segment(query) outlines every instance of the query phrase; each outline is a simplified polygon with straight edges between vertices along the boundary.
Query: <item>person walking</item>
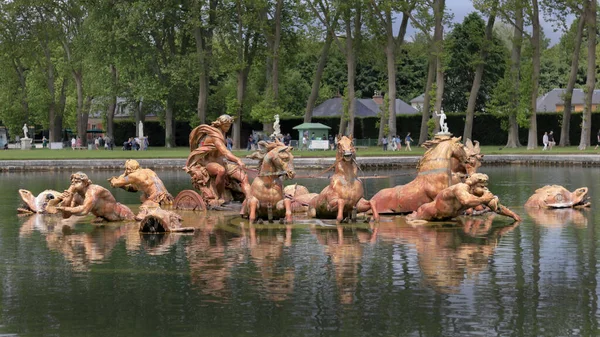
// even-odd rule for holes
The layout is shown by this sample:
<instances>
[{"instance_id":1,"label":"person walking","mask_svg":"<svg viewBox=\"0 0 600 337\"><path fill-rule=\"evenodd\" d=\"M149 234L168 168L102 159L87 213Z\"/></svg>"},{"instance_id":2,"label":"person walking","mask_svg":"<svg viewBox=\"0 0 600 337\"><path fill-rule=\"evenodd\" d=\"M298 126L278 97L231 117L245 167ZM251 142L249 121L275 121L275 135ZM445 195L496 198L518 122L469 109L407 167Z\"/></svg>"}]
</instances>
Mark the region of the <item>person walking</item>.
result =
<instances>
[{"instance_id":1,"label":"person walking","mask_svg":"<svg viewBox=\"0 0 600 337\"><path fill-rule=\"evenodd\" d=\"M396 136L396 147L399 152L402 148L402 141L400 136Z\"/></svg>"},{"instance_id":2,"label":"person walking","mask_svg":"<svg viewBox=\"0 0 600 337\"><path fill-rule=\"evenodd\" d=\"M384 135L382 139L383 151L387 151L388 143L387 135Z\"/></svg>"},{"instance_id":3,"label":"person walking","mask_svg":"<svg viewBox=\"0 0 600 337\"><path fill-rule=\"evenodd\" d=\"M597 135L597 145L595 147L595 151L598 147L599 145L600 147L600 130L598 130Z\"/></svg>"},{"instance_id":4,"label":"person walking","mask_svg":"<svg viewBox=\"0 0 600 337\"><path fill-rule=\"evenodd\" d=\"M554 140L553 131L550 131L548 135L548 142L549 150L552 150L553 146L556 144Z\"/></svg>"},{"instance_id":5,"label":"person walking","mask_svg":"<svg viewBox=\"0 0 600 337\"><path fill-rule=\"evenodd\" d=\"M392 151L396 151L397 147L396 146L396 136L394 135L391 140L391 146L390 146Z\"/></svg>"},{"instance_id":6,"label":"person walking","mask_svg":"<svg viewBox=\"0 0 600 337\"><path fill-rule=\"evenodd\" d=\"M549 139L548 134L546 131L543 136L543 140L542 141L544 145L543 150L543 151L547 150Z\"/></svg>"},{"instance_id":7,"label":"person walking","mask_svg":"<svg viewBox=\"0 0 600 337\"><path fill-rule=\"evenodd\" d=\"M301 142L301 146L300 150L307 150L308 148L308 136L306 135L305 134L302 138Z\"/></svg>"},{"instance_id":8,"label":"person walking","mask_svg":"<svg viewBox=\"0 0 600 337\"><path fill-rule=\"evenodd\" d=\"M413 140L412 139L410 136L410 131L405 138L405 151L412 151L411 147L410 145Z\"/></svg>"}]
</instances>

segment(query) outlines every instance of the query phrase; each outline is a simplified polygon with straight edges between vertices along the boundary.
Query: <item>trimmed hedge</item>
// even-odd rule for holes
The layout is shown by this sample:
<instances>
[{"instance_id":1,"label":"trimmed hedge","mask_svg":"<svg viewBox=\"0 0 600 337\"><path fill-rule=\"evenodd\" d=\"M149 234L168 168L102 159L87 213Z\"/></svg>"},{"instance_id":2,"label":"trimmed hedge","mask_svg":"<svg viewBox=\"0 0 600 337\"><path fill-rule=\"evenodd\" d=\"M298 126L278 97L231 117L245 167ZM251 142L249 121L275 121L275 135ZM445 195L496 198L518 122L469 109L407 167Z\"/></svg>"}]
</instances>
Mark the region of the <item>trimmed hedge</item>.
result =
<instances>
[{"instance_id":1,"label":"trimmed hedge","mask_svg":"<svg viewBox=\"0 0 600 337\"><path fill-rule=\"evenodd\" d=\"M475 115L473 130L473 139L478 141L483 145L505 145L507 140L507 132L501 128L502 120L490 114ZM544 132L554 130L555 142L559 143L562 119L562 113L543 113L537 115L538 140L540 144ZM403 138L410 131L413 139L418 140L420 135L421 115L403 115L397 117L397 134ZM372 118L356 119L354 137L360 139L378 139L378 129L377 124L378 118ZM146 121L144 125L144 131L149 138L150 146L165 146L165 135L164 128L156 121ZM136 129L134 121L115 121L115 145L118 147L130 137L135 137ZM447 122L449 130L456 136L462 136L464 125L465 115L458 113L447 113ZM193 128L186 122L176 122L175 139L176 146L188 146L189 134ZM582 113L574 113L571 117L570 144L575 145L580 143ZM281 130L283 134L291 133L293 139L297 139L297 131L292 128L304 122L302 117L280 119ZM241 146L245 149L247 140L253 130L262 130L262 123L254 122L242 122L241 139ZM326 125L332 128L329 134L338 134L340 117L330 117L328 118L313 118L312 122ZM592 132L590 136L591 144L596 144L596 134L600 127L600 113L592 113ZM528 129L519 127L519 139L522 145L527 145Z\"/></svg>"}]
</instances>

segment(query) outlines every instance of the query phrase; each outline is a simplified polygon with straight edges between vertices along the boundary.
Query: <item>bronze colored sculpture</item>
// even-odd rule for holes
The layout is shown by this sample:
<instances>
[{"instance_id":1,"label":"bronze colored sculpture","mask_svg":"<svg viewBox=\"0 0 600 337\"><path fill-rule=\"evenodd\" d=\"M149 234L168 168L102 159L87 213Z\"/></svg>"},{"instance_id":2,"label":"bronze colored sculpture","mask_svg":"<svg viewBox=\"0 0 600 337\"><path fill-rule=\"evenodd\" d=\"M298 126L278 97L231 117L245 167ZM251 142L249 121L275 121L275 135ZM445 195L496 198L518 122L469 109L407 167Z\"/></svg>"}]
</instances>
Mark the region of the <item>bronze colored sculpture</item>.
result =
<instances>
[{"instance_id":1,"label":"bronze colored sculpture","mask_svg":"<svg viewBox=\"0 0 600 337\"><path fill-rule=\"evenodd\" d=\"M68 218L73 215L86 215L91 213L97 217L96 221L104 220L109 221L113 221L134 220L134 215L128 207L117 202L109 190L99 185L93 184L86 174L81 172L78 172L71 175L71 185L68 190L62 193L60 197L63 201L61 206L55 208L61 212L64 218ZM76 201L79 197L83 198L82 204L78 205Z\"/></svg>"},{"instance_id":2,"label":"bronze colored sculpture","mask_svg":"<svg viewBox=\"0 0 600 337\"><path fill-rule=\"evenodd\" d=\"M433 201L422 205L414 212L407 216L407 220L423 220L428 221L445 220L449 220L460 215L467 209L481 205L485 205L489 207L497 213L511 217L517 221L522 220L518 215L499 203L497 197L492 194L487 188L488 180L488 176L480 173L476 173L469 176L464 183L459 183L446 188L440 192L438 194Z\"/></svg>"},{"instance_id":3,"label":"bronze colored sculpture","mask_svg":"<svg viewBox=\"0 0 600 337\"><path fill-rule=\"evenodd\" d=\"M234 199L232 192L239 194L242 200L248 195L249 185L244 163L227 149L225 135L233 123L233 118L228 115L222 115L210 125L202 124L191 131L189 138L191 151L184 169L191 177L193 186L200 191L202 201L212 207L216 207Z\"/></svg>"},{"instance_id":4,"label":"bronze colored sculpture","mask_svg":"<svg viewBox=\"0 0 600 337\"><path fill-rule=\"evenodd\" d=\"M140 198L143 204L149 201L163 205L169 205L173 203L173 197L167 190L162 181L152 169L142 169L136 160L127 160L125 163L125 172L118 177L111 177L109 180L111 187L116 188L122 188L127 191L132 192L142 191L142 194Z\"/></svg>"},{"instance_id":5,"label":"bronze colored sculpture","mask_svg":"<svg viewBox=\"0 0 600 337\"><path fill-rule=\"evenodd\" d=\"M183 219L180 215L174 212L161 209L158 203L149 201L140 207L140 212L136 215L135 219L140 221L139 231L143 233L154 233L177 232L190 232L194 230L192 227L182 227L181 223Z\"/></svg>"},{"instance_id":6,"label":"bronze colored sculpture","mask_svg":"<svg viewBox=\"0 0 600 337\"><path fill-rule=\"evenodd\" d=\"M468 174L472 174L478 165L469 162L470 158L459 138L454 137L437 135L433 140L428 141L422 145L428 149L417 165L418 174L414 180L404 185L383 189L376 193L370 201L376 204L377 213L406 213L414 211L420 206L433 200L440 191L454 183L458 182L452 173L464 171Z\"/></svg>"},{"instance_id":7,"label":"bronze colored sculpture","mask_svg":"<svg viewBox=\"0 0 600 337\"><path fill-rule=\"evenodd\" d=\"M548 185L536 190L534 194L529 198L525 204L525 207L530 208L546 208L550 209L555 208L578 208L589 207L590 203L588 195L588 187L583 187L579 188L572 192L561 186L557 185Z\"/></svg>"},{"instance_id":8,"label":"bronze colored sculpture","mask_svg":"<svg viewBox=\"0 0 600 337\"><path fill-rule=\"evenodd\" d=\"M35 196L28 190L23 189L19 189L19 195L22 201L23 201L23 205L17 209L18 213L23 214L31 214L38 213L36 214L57 213L54 207L62 201L60 198L61 193L53 190L46 190Z\"/></svg>"},{"instance_id":9,"label":"bronze colored sculpture","mask_svg":"<svg viewBox=\"0 0 600 337\"><path fill-rule=\"evenodd\" d=\"M368 201L363 198L364 194L364 190L362 182L357 177L358 171L358 167L355 160L356 152L352 142L352 138L344 136L338 139L334 175L331 177L330 184L323 189L319 195L314 193L296 196L295 200L300 203L305 203L310 205L316 212L316 217L321 218L334 218L338 221L342 221L345 214L351 214L350 219L355 220L355 212L365 212L372 210L374 219L378 221L379 217L374 200Z\"/></svg>"},{"instance_id":10,"label":"bronze colored sculpture","mask_svg":"<svg viewBox=\"0 0 600 337\"><path fill-rule=\"evenodd\" d=\"M249 215L249 220L251 223L255 221L257 217L267 217L269 221L284 215L287 222L291 224L292 218L292 213L291 200L284 197L283 178L292 179L295 175L293 163L293 156L290 148L277 140L272 143L263 144L268 152L263 156L256 157L260 160L260 168L258 176L254 179L250 188L250 192L244 202L242 212Z\"/></svg>"}]
</instances>

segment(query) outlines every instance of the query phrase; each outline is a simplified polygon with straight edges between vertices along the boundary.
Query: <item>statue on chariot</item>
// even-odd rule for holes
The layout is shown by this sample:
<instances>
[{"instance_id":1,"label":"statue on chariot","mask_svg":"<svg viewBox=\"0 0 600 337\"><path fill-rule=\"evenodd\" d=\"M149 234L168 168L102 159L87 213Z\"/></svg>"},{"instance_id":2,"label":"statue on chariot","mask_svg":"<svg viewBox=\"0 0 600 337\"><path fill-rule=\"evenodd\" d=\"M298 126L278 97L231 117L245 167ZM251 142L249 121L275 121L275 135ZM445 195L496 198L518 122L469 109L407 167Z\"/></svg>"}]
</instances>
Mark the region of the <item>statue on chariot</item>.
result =
<instances>
[{"instance_id":1,"label":"statue on chariot","mask_svg":"<svg viewBox=\"0 0 600 337\"><path fill-rule=\"evenodd\" d=\"M203 124L193 129L189 137L190 148L191 152L183 169L191 176L192 184L200 193L190 190L182 191L175 199L175 207L182 209L195 209L218 208L229 201L243 201L248 194L250 187L245 169L245 164L227 148L225 136L233 123L233 118L225 114L218 117L211 125Z\"/></svg>"}]
</instances>

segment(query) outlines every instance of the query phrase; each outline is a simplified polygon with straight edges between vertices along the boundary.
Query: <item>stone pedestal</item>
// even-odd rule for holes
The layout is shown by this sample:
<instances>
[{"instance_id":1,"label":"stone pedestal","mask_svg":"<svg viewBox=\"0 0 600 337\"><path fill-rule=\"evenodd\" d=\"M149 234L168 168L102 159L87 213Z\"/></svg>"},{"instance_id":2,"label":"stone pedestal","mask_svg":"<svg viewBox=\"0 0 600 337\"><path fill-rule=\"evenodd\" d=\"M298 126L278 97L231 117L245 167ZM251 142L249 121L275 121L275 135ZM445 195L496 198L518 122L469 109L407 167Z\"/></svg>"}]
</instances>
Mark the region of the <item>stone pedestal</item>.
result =
<instances>
[{"instance_id":1,"label":"stone pedestal","mask_svg":"<svg viewBox=\"0 0 600 337\"><path fill-rule=\"evenodd\" d=\"M21 150L30 150L31 148L32 139L30 138L22 138L20 139L21 145Z\"/></svg>"}]
</instances>

